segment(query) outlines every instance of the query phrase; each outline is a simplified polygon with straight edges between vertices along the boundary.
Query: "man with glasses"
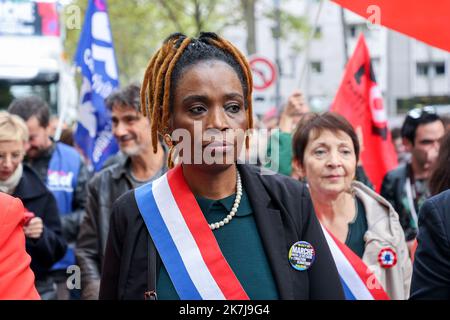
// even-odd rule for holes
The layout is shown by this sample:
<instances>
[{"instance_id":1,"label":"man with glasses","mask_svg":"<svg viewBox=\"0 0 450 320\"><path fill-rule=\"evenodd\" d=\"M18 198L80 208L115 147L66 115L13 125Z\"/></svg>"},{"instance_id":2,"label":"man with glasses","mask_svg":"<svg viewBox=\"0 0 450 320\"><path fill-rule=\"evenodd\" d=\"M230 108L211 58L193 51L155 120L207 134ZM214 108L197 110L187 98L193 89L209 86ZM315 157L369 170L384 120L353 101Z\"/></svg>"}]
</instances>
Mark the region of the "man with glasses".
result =
<instances>
[{"instance_id":1,"label":"man with glasses","mask_svg":"<svg viewBox=\"0 0 450 320\"><path fill-rule=\"evenodd\" d=\"M411 158L409 162L387 173L383 181L381 191L381 195L391 203L399 215L400 222L405 232L405 237L411 247L417 233L417 222L419 209L424 201L430 196L429 190L427 185L433 165L437 157L440 146L440 142L445 132L444 125L441 118L437 114L433 107L424 107L410 110L407 115L402 126L401 131L402 141L405 146L407 151L411 153Z\"/></svg>"}]
</instances>

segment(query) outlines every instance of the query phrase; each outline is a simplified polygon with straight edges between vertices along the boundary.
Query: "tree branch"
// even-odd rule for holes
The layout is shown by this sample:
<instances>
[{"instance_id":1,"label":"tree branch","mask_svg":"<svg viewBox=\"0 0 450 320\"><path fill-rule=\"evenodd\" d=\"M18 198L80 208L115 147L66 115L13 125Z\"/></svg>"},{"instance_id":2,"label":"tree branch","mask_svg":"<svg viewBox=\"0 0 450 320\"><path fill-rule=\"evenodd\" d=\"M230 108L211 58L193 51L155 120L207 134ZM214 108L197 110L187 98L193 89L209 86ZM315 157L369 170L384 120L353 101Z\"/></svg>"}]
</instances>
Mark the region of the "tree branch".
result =
<instances>
[{"instance_id":1,"label":"tree branch","mask_svg":"<svg viewBox=\"0 0 450 320\"><path fill-rule=\"evenodd\" d=\"M175 13L169 5L169 1L161 0L159 0L160 5L165 9L169 19L174 23L176 28L178 29L177 32L179 32L184 33L184 32L183 28L179 22Z\"/></svg>"}]
</instances>

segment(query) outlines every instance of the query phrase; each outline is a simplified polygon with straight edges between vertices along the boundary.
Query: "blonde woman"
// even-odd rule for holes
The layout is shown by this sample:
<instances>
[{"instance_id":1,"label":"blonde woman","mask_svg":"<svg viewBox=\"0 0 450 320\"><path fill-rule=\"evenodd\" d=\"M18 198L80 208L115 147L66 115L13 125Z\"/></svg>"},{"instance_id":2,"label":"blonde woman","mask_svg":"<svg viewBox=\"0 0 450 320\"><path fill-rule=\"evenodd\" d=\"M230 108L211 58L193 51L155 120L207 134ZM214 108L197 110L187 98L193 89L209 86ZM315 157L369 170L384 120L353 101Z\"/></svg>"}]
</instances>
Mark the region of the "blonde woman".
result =
<instances>
[{"instance_id":1,"label":"blonde woman","mask_svg":"<svg viewBox=\"0 0 450 320\"><path fill-rule=\"evenodd\" d=\"M23 120L17 116L4 112L0 112L0 191L11 195L22 200L30 218L23 228L26 238L26 250L32 259L31 266L36 278L35 285L42 299L52 299L56 297L55 287L49 273L51 266L65 254L66 244L61 235L61 224L55 199L32 169L23 164L22 161L28 145L28 132L27 127Z\"/></svg>"}]
</instances>

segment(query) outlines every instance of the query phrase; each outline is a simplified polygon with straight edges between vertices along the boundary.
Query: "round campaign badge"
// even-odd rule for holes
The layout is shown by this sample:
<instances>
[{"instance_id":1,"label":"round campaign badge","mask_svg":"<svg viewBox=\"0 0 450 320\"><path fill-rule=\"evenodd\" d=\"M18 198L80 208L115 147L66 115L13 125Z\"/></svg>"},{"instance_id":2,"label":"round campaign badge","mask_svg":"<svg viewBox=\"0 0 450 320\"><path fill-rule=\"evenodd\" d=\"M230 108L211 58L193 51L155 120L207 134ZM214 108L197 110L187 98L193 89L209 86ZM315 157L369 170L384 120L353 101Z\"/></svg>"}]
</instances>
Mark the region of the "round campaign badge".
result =
<instances>
[{"instance_id":1,"label":"round campaign badge","mask_svg":"<svg viewBox=\"0 0 450 320\"><path fill-rule=\"evenodd\" d=\"M311 267L315 259L315 251L312 245L305 241L298 241L292 245L289 251L289 261L292 267L297 270L302 271L306 270Z\"/></svg>"},{"instance_id":2,"label":"round campaign badge","mask_svg":"<svg viewBox=\"0 0 450 320\"><path fill-rule=\"evenodd\" d=\"M391 248L387 247L381 249L378 255L378 261L383 268L391 268L396 265L397 261L397 255L395 251Z\"/></svg>"}]
</instances>

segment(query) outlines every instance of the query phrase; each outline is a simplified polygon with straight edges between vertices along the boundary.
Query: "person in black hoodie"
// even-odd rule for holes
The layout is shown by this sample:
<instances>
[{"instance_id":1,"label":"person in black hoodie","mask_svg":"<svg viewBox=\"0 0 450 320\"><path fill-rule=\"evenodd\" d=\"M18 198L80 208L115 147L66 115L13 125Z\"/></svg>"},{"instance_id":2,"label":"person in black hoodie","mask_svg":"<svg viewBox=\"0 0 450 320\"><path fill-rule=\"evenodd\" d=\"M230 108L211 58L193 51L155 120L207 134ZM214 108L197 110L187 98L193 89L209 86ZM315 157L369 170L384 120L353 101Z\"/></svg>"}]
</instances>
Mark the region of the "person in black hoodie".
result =
<instances>
[{"instance_id":1,"label":"person in black hoodie","mask_svg":"<svg viewBox=\"0 0 450 320\"><path fill-rule=\"evenodd\" d=\"M61 234L61 223L56 202L53 196L33 170L22 163L28 140L28 131L25 123L19 117L0 111L0 191L21 199L28 212L29 220L24 227L24 231L26 238L26 250L32 259L31 267L35 275L36 287L42 299L56 299L56 287L48 274L53 264L64 256L67 245Z\"/></svg>"}]
</instances>

